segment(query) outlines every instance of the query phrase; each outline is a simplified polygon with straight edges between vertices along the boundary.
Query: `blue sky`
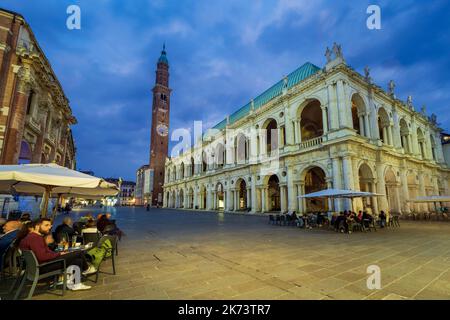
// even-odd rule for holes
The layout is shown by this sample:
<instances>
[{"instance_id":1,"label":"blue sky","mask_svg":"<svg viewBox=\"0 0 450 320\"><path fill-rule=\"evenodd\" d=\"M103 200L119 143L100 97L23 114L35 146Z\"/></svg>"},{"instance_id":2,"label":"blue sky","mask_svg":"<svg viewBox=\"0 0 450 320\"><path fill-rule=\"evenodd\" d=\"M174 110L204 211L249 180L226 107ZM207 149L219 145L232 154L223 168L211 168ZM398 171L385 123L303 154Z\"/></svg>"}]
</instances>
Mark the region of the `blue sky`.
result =
<instances>
[{"instance_id":1,"label":"blue sky","mask_svg":"<svg viewBox=\"0 0 450 320\"><path fill-rule=\"evenodd\" d=\"M156 62L160 54L162 43L166 42L171 74L170 84L173 90L171 105L171 130L182 127L192 127L194 120L203 120L206 127L212 126L302 64L307 60L321 67L325 64L324 50L335 41L341 43L347 63L361 73L366 65L370 67L373 80L384 89L390 79L395 80L397 97L404 100L411 94L417 110L425 103L429 114L436 113L441 126L448 131L450 127L450 79L448 75L450 68L450 5L448 1L317 1L295 0L265 1L251 0L187 0L183 1L145 0L122 1L116 0L38 0L2 0L0 6L20 13L25 16L63 86L79 124L73 128L78 151L77 160L79 170L93 170L97 176L114 176L134 180L136 168L148 162L150 136L151 108ZM381 6L382 30L368 30L366 26L366 9L371 3ZM81 7L81 30L66 29L67 7L75 3Z\"/></svg>"}]
</instances>

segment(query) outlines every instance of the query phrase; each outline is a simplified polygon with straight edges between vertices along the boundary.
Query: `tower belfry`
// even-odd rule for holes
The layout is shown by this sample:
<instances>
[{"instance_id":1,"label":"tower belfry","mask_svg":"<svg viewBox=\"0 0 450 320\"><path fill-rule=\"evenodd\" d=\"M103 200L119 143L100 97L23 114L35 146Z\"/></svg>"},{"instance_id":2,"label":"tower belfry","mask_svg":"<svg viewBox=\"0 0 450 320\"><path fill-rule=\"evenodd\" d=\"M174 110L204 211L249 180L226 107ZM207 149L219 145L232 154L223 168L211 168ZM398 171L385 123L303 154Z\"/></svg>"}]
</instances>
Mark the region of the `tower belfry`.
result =
<instances>
[{"instance_id":1,"label":"tower belfry","mask_svg":"<svg viewBox=\"0 0 450 320\"><path fill-rule=\"evenodd\" d=\"M151 201L153 205L162 205L163 199L164 170L166 158L168 154L168 144L170 105L170 96L171 90L169 87L169 66L164 43L163 49L157 63L155 85L152 90L153 94L152 111L151 141L150 150L150 159L149 166L153 173L153 182L152 199Z\"/></svg>"}]
</instances>

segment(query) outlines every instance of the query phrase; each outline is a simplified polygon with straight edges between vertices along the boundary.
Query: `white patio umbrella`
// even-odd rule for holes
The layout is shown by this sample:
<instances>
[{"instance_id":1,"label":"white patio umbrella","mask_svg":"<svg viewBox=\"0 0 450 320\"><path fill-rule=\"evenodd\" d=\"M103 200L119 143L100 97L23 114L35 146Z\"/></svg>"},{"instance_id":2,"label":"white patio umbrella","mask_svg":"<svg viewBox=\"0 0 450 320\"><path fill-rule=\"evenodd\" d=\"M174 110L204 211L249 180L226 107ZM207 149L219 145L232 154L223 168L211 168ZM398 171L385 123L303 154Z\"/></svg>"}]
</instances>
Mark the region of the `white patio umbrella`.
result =
<instances>
[{"instance_id":1,"label":"white patio umbrella","mask_svg":"<svg viewBox=\"0 0 450 320\"><path fill-rule=\"evenodd\" d=\"M335 199L342 198L351 199L352 209L354 205L353 200L355 198L373 197L376 196L383 196L375 193L359 191L352 190L332 189L326 189L320 191L304 195L298 196L298 198L324 198Z\"/></svg>"},{"instance_id":2,"label":"white patio umbrella","mask_svg":"<svg viewBox=\"0 0 450 320\"><path fill-rule=\"evenodd\" d=\"M378 194L369 192L358 191L352 190L330 189L327 189L305 195L297 196L300 198L353 198L366 197L383 196Z\"/></svg>"},{"instance_id":3,"label":"white patio umbrella","mask_svg":"<svg viewBox=\"0 0 450 320\"><path fill-rule=\"evenodd\" d=\"M409 200L409 202L426 203L448 202L450 202L450 196L427 196L425 197L418 197L415 199Z\"/></svg>"},{"instance_id":4,"label":"white patio umbrella","mask_svg":"<svg viewBox=\"0 0 450 320\"><path fill-rule=\"evenodd\" d=\"M28 164L24 165L0 165L0 193L30 195L43 195L41 210L41 216L46 216L49 199L52 193L59 196L63 195L94 196L114 196L118 194L119 190L117 186L102 179L92 176L54 164Z\"/></svg>"},{"instance_id":5,"label":"white patio umbrella","mask_svg":"<svg viewBox=\"0 0 450 320\"><path fill-rule=\"evenodd\" d=\"M409 202L420 203L433 203L435 208L435 211L438 212L437 203L450 203L450 196L438 196L434 195L436 196L428 196L418 197L415 199L409 200Z\"/></svg>"}]
</instances>

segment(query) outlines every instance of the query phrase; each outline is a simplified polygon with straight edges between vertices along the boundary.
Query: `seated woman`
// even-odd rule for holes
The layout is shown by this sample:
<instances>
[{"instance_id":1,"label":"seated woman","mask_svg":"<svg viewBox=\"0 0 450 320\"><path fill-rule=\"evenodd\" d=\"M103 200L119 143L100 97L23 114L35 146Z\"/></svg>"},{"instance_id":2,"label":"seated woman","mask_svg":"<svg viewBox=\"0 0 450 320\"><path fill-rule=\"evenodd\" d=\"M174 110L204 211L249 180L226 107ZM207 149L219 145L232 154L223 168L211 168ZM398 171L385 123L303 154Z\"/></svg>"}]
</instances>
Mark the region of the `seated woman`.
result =
<instances>
[{"instance_id":1,"label":"seated woman","mask_svg":"<svg viewBox=\"0 0 450 320\"><path fill-rule=\"evenodd\" d=\"M110 235L117 235L120 241L123 235L124 235L122 231L116 226L115 221L110 220L112 214L108 213L104 215L97 221L97 229L102 233Z\"/></svg>"}]
</instances>

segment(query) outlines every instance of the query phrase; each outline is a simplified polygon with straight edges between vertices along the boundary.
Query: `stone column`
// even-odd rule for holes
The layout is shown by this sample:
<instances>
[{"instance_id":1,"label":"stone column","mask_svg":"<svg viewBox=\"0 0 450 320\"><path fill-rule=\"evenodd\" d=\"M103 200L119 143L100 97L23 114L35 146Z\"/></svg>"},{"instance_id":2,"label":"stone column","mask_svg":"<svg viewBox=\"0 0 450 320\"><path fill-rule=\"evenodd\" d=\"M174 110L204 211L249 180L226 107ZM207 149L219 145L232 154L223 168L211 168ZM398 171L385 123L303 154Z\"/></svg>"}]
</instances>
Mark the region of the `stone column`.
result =
<instances>
[{"instance_id":1,"label":"stone column","mask_svg":"<svg viewBox=\"0 0 450 320\"><path fill-rule=\"evenodd\" d=\"M419 175L419 188L420 196L427 196L425 188L424 176L423 172L420 172ZM426 204L421 204L420 207L422 211L427 213L429 211L428 209L428 205Z\"/></svg>"},{"instance_id":2,"label":"stone column","mask_svg":"<svg viewBox=\"0 0 450 320\"><path fill-rule=\"evenodd\" d=\"M189 203L188 203L190 195L186 192L183 192L184 197L183 202L184 200L184 209L187 209L189 207Z\"/></svg>"},{"instance_id":3,"label":"stone column","mask_svg":"<svg viewBox=\"0 0 450 320\"><path fill-rule=\"evenodd\" d=\"M338 189L342 189L340 165L340 159L336 157L332 159L333 180L333 188ZM340 199L335 199L334 202L336 210L337 211L342 211L342 203Z\"/></svg>"},{"instance_id":4,"label":"stone column","mask_svg":"<svg viewBox=\"0 0 450 320\"><path fill-rule=\"evenodd\" d=\"M267 211L266 194L266 190L263 186L261 189L261 212L264 213Z\"/></svg>"},{"instance_id":5,"label":"stone column","mask_svg":"<svg viewBox=\"0 0 450 320\"><path fill-rule=\"evenodd\" d=\"M327 108L325 106L321 106L322 113L323 129L323 135L326 135L328 132L328 121Z\"/></svg>"},{"instance_id":6,"label":"stone column","mask_svg":"<svg viewBox=\"0 0 450 320\"><path fill-rule=\"evenodd\" d=\"M217 191L214 190L212 193L212 210L216 210L217 208Z\"/></svg>"},{"instance_id":7,"label":"stone column","mask_svg":"<svg viewBox=\"0 0 450 320\"><path fill-rule=\"evenodd\" d=\"M286 121L285 129L286 141L287 145L291 145L295 144L295 125L293 121Z\"/></svg>"},{"instance_id":8,"label":"stone column","mask_svg":"<svg viewBox=\"0 0 450 320\"><path fill-rule=\"evenodd\" d=\"M292 212L293 211L298 211L297 206L297 198L296 200L297 195L296 188L294 185L294 181L295 177L294 176L294 172L293 168L289 166L287 169L287 183L288 203L288 210Z\"/></svg>"},{"instance_id":9,"label":"stone column","mask_svg":"<svg viewBox=\"0 0 450 320\"><path fill-rule=\"evenodd\" d=\"M256 176L254 175L252 175L251 180L251 205L252 213L255 213L259 211L258 208L258 200L256 186Z\"/></svg>"},{"instance_id":10,"label":"stone column","mask_svg":"<svg viewBox=\"0 0 450 320\"><path fill-rule=\"evenodd\" d=\"M212 193L211 188L208 188L207 193L207 202L206 206L207 205L206 209L209 210L213 209L212 208Z\"/></svg>"},{"instance_id":11,"label":"stone column","mask_svg":"<svg viewBox=\"0 0 450 320\"><path fill-rule=\"evenodd\" d=\"M338 80L336 89L337 93L337 100L339 116L340 123L339 124L341 128L344 127L353 127L348 124L350 119L347 119L347 110L346 98L344 92L344 85L342 80Z\"/></svg>"},{"instance_id":12,"label":"stone column","mask_svg":"<svg viewBox=\"0 0 450 320\"><path fill-rule=\"evenodd\" d=\"M163 203L163 207L166 208L168 207L167 199L166 194L166 192L164 192Z\"/></svg>"},{"instance_id":13,"label":"stone column","mask_svg":"<svg viewBox=\"0 0 450 320\"><path fill-rule=\"evenodd\" d=\"M396 200L396 204L398 212L401 214L402 212L402 208L401 203L399 190L400 186L399 185L395 185L394 187L394 191Z\"/></svg>"},{"instance_id":14,"label":"stone column","mask_svg":"<svg viewBox=\"0 0 450 320\"><path fill-rule=\"evenodd\" d=\"M370 125L369 121L370 113L366 112L364 116L365 130L365 136L369 138L372 138L371 130L370 129Z\"/></svg>"},{"instance_id":15,"label":"stone column","mask_svg":"<svg viewBox=\"0 0 450 320\"><path fill-rule=\"evenodd\" d=\"M303 209L303 213L306 213L308 208L307 207L306 198L301 198L301 205ZM301 194L304 195L306 194L305 189L305 182L303 181L301 181L299 185L300 191Z\"/></svg>"},{"instance_id":16,"label":"stone column","mask_svg":"<svg viewBox=\"0 0 450 320\"><path fill-rule=\"evenodd\" d=\"M261 212L262 210L262 192L260 188L258 188L254 190L256 195L255 200L255 212Z\"/></svg>"},{"instance_id":17,"label":"stone column","mask_svg":"<svg viewBox=\"0 0 450 320\"><path fill-rule=\"evenodd\" d=\"M298 144L302 142L301 131L300 120L296 120L298 121L295 121L295 125L296 135L295 133L296 143Z\"/></svg>"},{"instance_id":18,"label":"stone column","mask_svg":"<svg viewBox=\"0 0 450 320\"><path fill-rule=\"evenodd\" d=\"M195 206L198 206L198 194L197 187L194 187L194 194L193 207L192 205L193 209L195 209Z\"/></svg>"},{"instance_id":19,"label":"stone column","mask_svg":"<svg viewBox=\"0 0 450 320\"><path fill-rule=\"evenodd\" d=\"M339 110L337 105L335 85L331 84L330 83L327 87L328 99L328 109L330 120L330 124L331 130L337 130L339 127L340 120L339 119Z\"/></svg>"},{"instance_id":20,"label":"stone column","mask_svg":"<svg viewBox=\"0 0 450 320\"><path fill-rule=\"evenodd\" d=\"M280 186L280 204L281 212L283 213L287 211L286 191L286 187L285 185L281 185L283 186Z\"/></svg>"},{"instance_id":21,"label":"stone column","mask_svg":"<svg viewBox=\"0 0 450 320\"><path fill-rule=\"evenodd\" d=\"M389 144L391 146L395 146L393 134L393 126L391 123L388 128Z\"/></svg>"},{"instance_id":22,"label":"stone column","mask_svg":"<svg viewBox=\"0 0 450 320\"><path fill-rule=\"evenodd\" d=\"M412 139L412 137L410 133L407 137L408 145L409 152L410 154L414 154L414 149Z\"/></svg>"},{"instance_id":23,"label":"stone column","mask_svg":"<svg viewBox=\"0 0 450 320\"><path fill-rule=\"evenodd\" d=\"M265 130L260 130L260 135L259 133L260 141L260 156L262 157L267 156L266 143L266 137Z\"/></svg>"},{"instance_id":24,"label":"stone column","mask_svg":"<svg viewBox=\"0 0 450 320\"><path fill-rule=\"evenodd\" d=\"M380 164L377 164L377 193L379 194L383 194L386 196L382 196L378 197L378 204L379 208L377 208L381 211L382 210L386 212L389 211L388 204L386 188L385 182L384 171L384 165Z\"/></svg>"},{"instance_id":25,"label":"stone column","mask_svg":"<svg viewBox=\"0 0 450 320\"><path fill-rule=\"evenodd\" d=\"M329 198L327 199L328 203L328 211L332 211L334 210L333 201L333 200ZM332 179L330 178L325 179L327 180L327 188L330 189L332 188Z\"/></svg>"},{"instance_id":26,"label":"stone column","mask_svg":"<svg viewBox=\"0 0 450 320\"><path fill-rule=\"evenodd\" d=\"M419 156L421 154L418 143L417 130L417 126L415 121L415 117L412 117L411 125L412 137L411 136L412 144L412 152L415 156Z\"/></svg>"},{"instance_id":27,"label":"stone column","mask_svg":"<svg viewBox=\"0 0 450 320\"><path fill-rule=\"evenodd\" d=\"M409 214L411 212L410 207L408 200L410 200L409 190L408 185L407 176L407 172L405 169L401 170L400 171L400 177L402 192L403 199L403 204L404 204L401 208L402 212Z\"/></svg>"},{"instance_id":28,"label":"stone column","mask_svg":"<svg viewBox=\"0 0 450 320\"><path fill-rule=\"evenodd\" d=\"M298 213L304 213L303 200L303 198L297 198L296 201L297 205L297 209ZM301 192L301 188L299 184L295 184L295 186L296 192L298 196L302 195Z\"/></svg>"},{"instance_id":29,"label":"stone column","mask_svg":"<svg viewBox=\"0 0 450 320\"><path fill-rule=\"evenodd\" d=\"M252 204L252 200L250 199L252 199L251 195L252 197L251 191L251 187L247 187L246 192L246 209L251 208L253 209Z\"/></svg>"},{"instance_id":30,"label":"stone column","mask_svg":"<svg viewBox=\"0 0 450 320\"><path fill-rule=\"evenodd\" d=\"M379 213L378 204L378 197L373 197L372 200L373 211L376 215L377 214ZM375 193L376 193L376 187L375 189L376 181L374 181L370 186L370 192Z\"/></svg>"},{"instance_id":31,"label":"stone column","mask_svg":"<svg viewBox=\"0 0 450 320\"><path fill-rule=\"evenodd\" d=\"M354 180L352 164L352 160L350 156L345 156L343 159L343 170L344 184L344 188L348 190L354 190ZM351 210L352 208L352 200L350 199L346 199L345 201L346 205L345 206L347 210Z\"/></svg>"},{"instance_id":32,"label":"stone column","mask_svg":"<svg viewBox=\"0 0 450 320\"><path fill-rule=\"evenodd\" d=\"M227 205L227 209L228 211L232 211L233 209L233 196L231 188L229 189L228 189L226 193L227 193L226 203Z\"/></svg>"},{"instance_id":33,"label":"stone column","mask_svg":"<svg viewBox=\"0 0 450 320\"><path fill-rule=\"evenodd\" d=\"M362 136L366 136L364 128L364 117L361 113L361 115L359 115L359 125L360 135Z\"/></svg>"},{"instance_id":34,"label":"stone column","mask_svg":"<svg viewBox=\"0 0 450 320\"><path fill-rule=\"evenodd\" d=\"M239 209L239 201L240 203L239 194L239 190L235 189L234 192L234 211L238 211Z\"/></svg>"}]
</instances>

